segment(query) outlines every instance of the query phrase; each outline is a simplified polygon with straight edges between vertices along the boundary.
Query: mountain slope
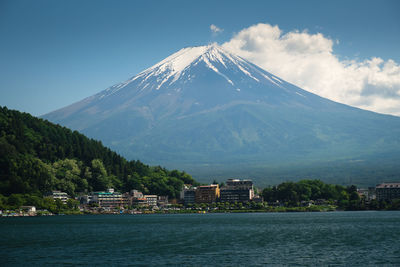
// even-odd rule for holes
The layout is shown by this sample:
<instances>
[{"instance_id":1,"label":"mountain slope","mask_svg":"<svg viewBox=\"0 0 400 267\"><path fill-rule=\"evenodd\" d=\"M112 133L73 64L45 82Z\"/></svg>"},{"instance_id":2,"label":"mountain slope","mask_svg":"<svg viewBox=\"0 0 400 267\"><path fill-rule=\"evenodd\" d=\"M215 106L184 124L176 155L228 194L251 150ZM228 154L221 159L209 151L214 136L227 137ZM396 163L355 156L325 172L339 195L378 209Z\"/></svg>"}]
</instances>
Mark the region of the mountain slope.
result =
<instances>
[{"instance_id":1,"label":"mountain slope","mask_svg":"<svg viewBox=\"0 0 400 267\"><path fill-rule=\"evenodd\" d=\"M374 158L374 155L400 155L400 118L369 112L334 102L315 95L290 84L243 59L227 52L216 45L198 47L184 48L159 63L124 82L113 86L93 96L44 116L45 118L80 131L91 137L98 138L111 147L131 159L139 158L151 163L157 162L167 166L179 167L184 165L187 170L198 170L200 166L205 166L201 171L204 176L216 174L207 171L210 166L219 166L223 170L242 163L248 170L257 166L293 164L328 161Z\"/></svg>"}]
</instances>

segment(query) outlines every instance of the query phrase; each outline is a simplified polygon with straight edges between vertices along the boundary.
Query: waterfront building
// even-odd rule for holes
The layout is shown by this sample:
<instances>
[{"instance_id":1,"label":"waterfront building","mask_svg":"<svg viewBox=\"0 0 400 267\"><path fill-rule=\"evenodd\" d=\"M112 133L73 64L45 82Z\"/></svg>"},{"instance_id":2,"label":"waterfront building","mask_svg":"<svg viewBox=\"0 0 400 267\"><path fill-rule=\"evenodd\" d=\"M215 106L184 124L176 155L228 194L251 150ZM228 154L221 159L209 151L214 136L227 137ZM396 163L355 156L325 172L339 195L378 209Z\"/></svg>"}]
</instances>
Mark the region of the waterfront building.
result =
<instances>
[{"instance_id":1,"label":"waterfront building","mask_svg":"<svg viewBox=\"0 0 400 267\"><path fill-rule=\"evenodd\" d=\"M196 186L195 188L188 189L184 191L184 197L183 202L184 200L184 205L194 204L195 203L196 195L196 188L197 190Z\"/></svg>"},{"instance_id":2,"label":"waterfront building","mask_svg":"<svg viewBox=\"0 0 400 267\"><path fill-rule=\"evenodd\" d=\"M82 194L77 197L77 199L80 203L82 205L87 205L92 202L93 202L93 194L91 193L89 194Z\"/></svg>"},{"instance_id":3,"label":"waterfront building","mask_svg":"<svg viewBox=\"0 0 400 267\"><path fill-rule=\"evenodd\" d=\"M130 193L133 198L144 198L144 197L143 193L139 191L134 189L133 191L132 189Z\"/></svg>"},{"instance_id":4,"label":"waterfront building","mask_svg":"<svg viewBox=\"0 0 400 267\"><path fill-rule=\"evenodd\" d=\"M92 202L97 203L100 207L107 208L111 208L124 206L124 201L121 193L116 192L115 193L113 189L109 189L105 192L93 192L92 195Z\"/></svg>"},{"instance_id":5,"label":"waterfront building","mask_svg":"<svg viewBox=\"0 0 400 267\"><path fill-rule=\"evenodd\" d=\"M374 187L368 187L368 192L369 190L368 195L368 200L376 199L376 188Z\"/></svg>"},{"instance_id":6,"label":"waterfront building","mask_svg":"<svg viewBox=\"0 0 400 267\"><path fill-rule=\"evenodd\" d=\"M141 198L133 198L132 201L132 205L135 206L146 206L148 205L147 200L147 199L143 197Z\"/></svg>"},{"instance_id":7,"label":"waterfront building","mask_svg":"<svg viewBox=\"0 0 400 267\"><path fill-rule=\"evenodd\" d=\"M380 201L383 200L390 201L394 199L400 199L400 183L383 183L376 186L376 199Z\"/></svg>"},{"instance_id":8,"label":"waterfront building","mask_svg":"<svg viewBox=\"0 0 400 267\"><path fill-rule=\"evenodd\" d=\"M68 194L66 192L56 191L52 191L50 195L49 196L55 200L57 199L61 200L62 203L65 204L67 203L67 201L69 198Z\"/></svg>"},{"instance_id":9,"label":"waterfront building","mask_svg":"<svg viewBox=\"0 0 400 267\"><path fill-rule=\"evenodd\" d=\"M157 205L160 206L164 206L168 205L168 196L158 196Z\"/></svg>"},{"instance_id":10,"label":"waterfront building","mask_svg":"<svg viewBox=\"0 0 400 267\"><path fill-rule=\"evenodd\" d=\"M197 189L196 187L192 187L192 185L185 184L183 187L181 192L180 193L180 199L183 200L184 205L194 204L195 203L196 189Z\"/></svg>"},{"instance_id":11,"label":"waterfront building","mask_svg":"<svg viewBox=\"0 0 400 267\"><path fill-rule=\"evenodd\" d=\"M36 214L36 207L34 206L22 206L21 205L20 210L23 212L31 216L37 215Z\"/></svg>"},{"instance_id":12,"label":"waterfront building","mask_svg":"<svg viewBox=\"0 0 400 267\"><path fill-rule=\"evenodd\" d=\"M250 180L228 179L225 186L221 188L221 194L220 201L223 202L231 202L229 203L238 202L246 202L251 201L254 197L254 189L253 182Z\"/></svg>"},{"instance_id":13,"label":"waterfront building","mask_svg":"<svg viewBox=\"0 0 400 267\"><path fill-rule=\"evenodd\" d=\"M217 184L213 184L209 185L196 187L198 188L195 191L195 203L212 203L216 202L219 198L220 196L220 192L219 185Z\"/></svg>"},{"instance_id":14,"label":"waterfront building","mask_svg":"<svg viewBox=\"0 0 400 267\"><path fill-rule=\"evenodd\" d=\"M142 192L135 189L130 191L131 199L131 205L136 206L148 206L148 204L147 200Z\"/></svg>"},{"instance_id":15,"label":"waterfront building","mask_svg":"<svg viewBox=\"0 0 400 267\"><path fill-rule=\"evenodd\" d=\"M130 193L128 192L124 193L122 195L122 202L124 207L127 206L131 206L132 204L132 197Z\"/></svg>"},{"instance_id":16,"label":"waterfront building","mask_svg":"<svg viewBox=\"0 0 400 267\"><path fill-rule=\"evenodd\" d=\"M182 190L180 192L180 199L183 200L184 198L184 197L185 190L188 190L193 188L191 184L185 184L182 186Z\"/></svg>"},{"instance_id":17,"label":"waterfront building","mask_svg":"<svg viewBox=\"0 0 400 267\"><path fill-rule=\"evenodd\" d=\"M362 189L364 188L358 189L357 190L358 195L359 193L360 198L364 198L365 200L369 201L376 198L375 189L375 187L368 187L368 189Z\"/></svg>"},{"instance_id":18,"label":"waterfront building","mask_svg":"<svg viewBox=\"0 0 400 267\"><path fill-rule=\"evenodd\" d=\"M158 196L156 195L144 195L144 197L146 201L147 205L152 207L157 206L157 204Z\"/></svg>"}]
</instances>

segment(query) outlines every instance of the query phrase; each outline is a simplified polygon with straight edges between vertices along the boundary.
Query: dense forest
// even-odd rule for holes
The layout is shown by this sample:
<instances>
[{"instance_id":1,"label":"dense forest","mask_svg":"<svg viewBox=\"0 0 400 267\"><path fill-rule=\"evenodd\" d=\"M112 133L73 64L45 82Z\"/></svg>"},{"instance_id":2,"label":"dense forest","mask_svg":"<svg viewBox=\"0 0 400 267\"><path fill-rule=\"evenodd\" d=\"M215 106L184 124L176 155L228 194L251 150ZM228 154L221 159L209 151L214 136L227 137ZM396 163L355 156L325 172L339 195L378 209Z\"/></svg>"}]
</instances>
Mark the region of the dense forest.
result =
<instances>
[{"instance_id":1,"label":"dense forest","mask_svg":"<svg viewBox=\"0 0 400 267\"><path fill-rule=\"evenodd\" d=\"M302 201L307 201L321 199L342 201L343 200L358 200L359 198L356 186L350 186L346 187L339 185L327 184L319 180L302 180L298 182L285 182L280 184L276 186L265 188L263 191L263 196L265 201L272 202L277 201L295 204Z\"/></svg>"},{"instance_id":2,"label":"dense forest","mask_svg":"<svg viewBox=\"0 0 400 267\"><path fill-rule=\"evenodd\" d=\"M353 200L359 200L359 196L357 192L357 188L355 185L346 187L339 185L327 184L319 180L302 180L298 182L285 182L276 186L265 188L263 191L263 196L265 201L272 202L279 201L295 206L302 201L306 201L322 199L330 200L343 201L347 202Z\"/></svg>"},{"instance_id":3,"label":"dense forest","mask_svg":"<svg viewBox=\"0 0 400 267\"><path fill-rule=\"evenodd\" d=\"M101 142L86 137L76 131L72 131L62 126L53 124L45 120L34 117L29 114L7 109L6 107L0 107L0 194L7 196L14 194L33 194L41 197L52 190L61 190L74 197L81 192L100 191L111 187L121 192L126 192L132 189L137 189L147 193L162 195L167 195L171 198L176 198L184 183L191 184L198 184L188 173L175 170L171 171L159 166L151 167L139 161L128 161L116 153L103 146Z\"/></svg>"}]
</instances>

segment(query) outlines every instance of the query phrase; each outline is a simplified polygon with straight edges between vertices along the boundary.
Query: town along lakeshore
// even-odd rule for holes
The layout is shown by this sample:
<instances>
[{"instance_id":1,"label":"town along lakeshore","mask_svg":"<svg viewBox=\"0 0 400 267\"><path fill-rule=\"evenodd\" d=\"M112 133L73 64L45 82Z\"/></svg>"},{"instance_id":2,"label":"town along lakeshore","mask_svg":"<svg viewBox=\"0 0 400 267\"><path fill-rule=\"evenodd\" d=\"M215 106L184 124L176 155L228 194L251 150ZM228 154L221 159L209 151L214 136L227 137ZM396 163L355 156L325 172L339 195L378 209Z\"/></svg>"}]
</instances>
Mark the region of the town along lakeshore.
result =
<instances>
[{"instance_id":1,"label":"town along lakeshore","mask_svg":"<svg viewBox=\"0 0 400 267\"><path fill-rule=\"evenodd\" d=\"M345 186L326 184L318 180L302 180L298 182L287 182L271 187L264 188L261 192L255 188L251 180L229 179L225 183L195 186L186 184L181 189L179 199L171 199L167 196L160 196L152 194L145 194L135 189L122 194L111 189L104 191L78 195L72 199L66 192L54 191L43 199L29 195L22 196L18 195L11 195L0 203L4 210L0 210L0 215L5 217L65 214L144 214L155 213L196 213L245 212L305 212L347 210L400 210L400 183L383 183L367 189L359 189L355 186ZM17 201L25 206L9 206ZM40 211L33 206L34 202L40 206Z\"/></svg>"}]
</instances>

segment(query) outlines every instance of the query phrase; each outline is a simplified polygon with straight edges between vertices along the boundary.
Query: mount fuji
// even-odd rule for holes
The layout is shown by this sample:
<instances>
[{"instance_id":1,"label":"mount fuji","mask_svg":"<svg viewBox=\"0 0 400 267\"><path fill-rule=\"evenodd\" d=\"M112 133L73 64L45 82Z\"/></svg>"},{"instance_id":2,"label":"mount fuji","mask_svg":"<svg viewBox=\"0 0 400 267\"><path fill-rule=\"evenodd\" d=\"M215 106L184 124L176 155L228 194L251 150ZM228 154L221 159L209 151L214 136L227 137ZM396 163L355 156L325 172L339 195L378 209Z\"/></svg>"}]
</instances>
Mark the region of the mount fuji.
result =
<instances>
[{"instance_id":1,"label":"mount fuji","mask_svg":"<svg viewBox=\"0 0 400 267\"><path fill-rule=\"evenodd\" d=\"M400 173L396 162L400 155L400 118L367 111L341 104L318 96L289 83L242 58L223 50L219 45L214 45L184 48L126 81L112 86L101 92L71 105L47 114L44 118L81 132L90 137L98 139L108 146L130 159L139 159L147 163L186 170L199 178L203 177L250 176L256 179L270 179L267 184L279 179L290 179L290 170L296 169L296 175L312 177L314 170L323 168L324 176L340 182L344 179L360 180L383 168L391 171L388 175L392 178ZM345 174L336 170L343 165L354 174Z\"/></svg>"}]
</instances>

